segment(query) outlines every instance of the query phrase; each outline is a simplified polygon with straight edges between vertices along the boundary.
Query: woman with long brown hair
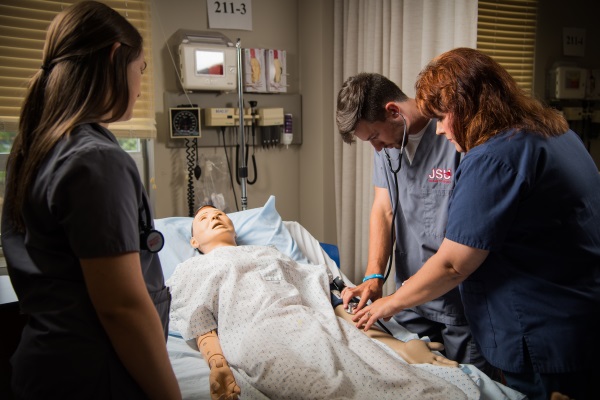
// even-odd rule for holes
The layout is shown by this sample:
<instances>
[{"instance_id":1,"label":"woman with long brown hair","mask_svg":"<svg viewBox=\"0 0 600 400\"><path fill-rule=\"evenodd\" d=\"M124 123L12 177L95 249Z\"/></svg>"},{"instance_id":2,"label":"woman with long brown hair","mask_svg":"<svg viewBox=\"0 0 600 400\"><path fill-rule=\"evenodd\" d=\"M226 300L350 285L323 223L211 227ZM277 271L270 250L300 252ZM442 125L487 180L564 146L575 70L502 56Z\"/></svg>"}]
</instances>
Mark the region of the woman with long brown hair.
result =
<instances>
[{"instance_id":1,"label":"woman with long brown hair","mask_svg":"<svg viewBox=\"0 0 600 400\"><path fill-rule=\"evenodd\" d=\"M593 398L600 376L599 351L596 338L600 325L600 180L597 168L578 135L570 129L560 113L524 93L505 69L490 57L474 49L458 48L436 57L420 74L416 84L418 109L425 115L438 118L438 134L446 136L464 156L455 175L455 187L450 203L445 238L438 252L393 295L379 300L357 313L354 320L367 330L377 319L390 317L402 309L415 306L438 296L459 285L467 317L474 336L485 358L494 366L502 370L509 386L526 394L531 399L548 399L555 390L576 399Z\"/></svg>"},{"instance_id":2,"label":"woman with long brown hair","mask_svg":"<svg viewBox=\"0 0 600 400\"><path fill-rule=\"evenodd\" d=\"M2 219L2 243L10 277L22 311L29 317L19 344L11 360L13 370L12 389L17 399L139 399L143 398L176 399L182 397L165 348L170 298L157 256L144 248L144 233L151 230L152 222L146 196L134 161L120 147L115 137L106 127L108 123L130 119L135 102L140 93L141 77L145 67L141 35L129 22L114 10L102 3L86 1L75 4L57 15L48 29L40 70L32 77L21 112L19 130L8 160L6 194Z\"/></svg>"}]
</instances>

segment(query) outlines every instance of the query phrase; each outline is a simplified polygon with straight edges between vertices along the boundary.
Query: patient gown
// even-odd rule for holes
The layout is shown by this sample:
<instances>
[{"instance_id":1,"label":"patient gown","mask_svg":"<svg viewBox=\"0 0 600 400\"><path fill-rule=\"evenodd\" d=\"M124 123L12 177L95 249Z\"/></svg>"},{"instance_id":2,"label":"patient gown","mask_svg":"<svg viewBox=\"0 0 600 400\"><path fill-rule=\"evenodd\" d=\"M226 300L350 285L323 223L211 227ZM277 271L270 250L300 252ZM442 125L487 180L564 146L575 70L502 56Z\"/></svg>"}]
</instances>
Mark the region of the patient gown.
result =
<instances>
[{"instance_id":1,"label":"patient gown","mask_svg":"<svg viewBox=\"0 0 600 400\"><path fill-rule=\"evenodd\" d=\"M457 368L440 367L423 369L406 363L390 349L371 339L351 324L336 316L330 302L327 267L297 263L273 247L263 246L219 247L208 254L194 257L179 265L167 283L172 292L171 327L179 331L189 344L195 347L195 338L218 327L218 334L225 357L232 368L244 399L260 398L279 399L450 399L479 398L479 391L470 379Z\"/></svg>"}]
</instances>

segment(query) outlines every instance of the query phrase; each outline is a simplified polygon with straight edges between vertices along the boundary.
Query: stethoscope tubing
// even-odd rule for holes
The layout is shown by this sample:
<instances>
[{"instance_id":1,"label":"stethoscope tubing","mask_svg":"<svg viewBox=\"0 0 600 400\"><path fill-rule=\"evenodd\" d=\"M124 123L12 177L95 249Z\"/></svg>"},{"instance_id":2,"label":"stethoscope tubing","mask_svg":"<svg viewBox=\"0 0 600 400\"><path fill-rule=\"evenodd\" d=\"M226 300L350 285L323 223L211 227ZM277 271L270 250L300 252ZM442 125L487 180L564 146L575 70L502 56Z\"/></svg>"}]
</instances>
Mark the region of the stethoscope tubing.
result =
<instances>
[{"instance_id":1,"label":"stethoscope tubing","mask_svg":"<svg viewBox=\"0 0 600 400\"><path fill-rule=\"evenodd\" d=\"M394 253L395 231L395 221L398 210L399 198L399 192L398 179L397 175L401 168L403 153L407 138L407 123L403 114L399 114L402 118L404 122L403 134L400 151L398 157L398 163L396 168L393 168L391 158L386 148L383 149L387 158L388 164L390 171L394 176L394 186L396 199L395 203L391 190L389 192L391 204L393 205L393 212L390 230L390 255L386 273L384 275L384 283L386 282L391 272ZM390 188L390 182L386 173L386 178L388 181L388 188Z\"/></svg>"}]
</instances>

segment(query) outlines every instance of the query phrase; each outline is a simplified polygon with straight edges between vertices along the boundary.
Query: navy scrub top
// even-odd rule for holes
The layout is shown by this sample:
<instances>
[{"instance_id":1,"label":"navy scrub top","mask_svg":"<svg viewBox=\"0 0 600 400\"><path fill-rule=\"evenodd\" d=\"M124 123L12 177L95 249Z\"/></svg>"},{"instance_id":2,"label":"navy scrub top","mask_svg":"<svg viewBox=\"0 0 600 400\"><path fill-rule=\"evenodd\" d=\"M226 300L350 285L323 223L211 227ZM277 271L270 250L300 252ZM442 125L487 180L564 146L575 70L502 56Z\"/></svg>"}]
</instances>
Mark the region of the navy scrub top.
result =
<instances>
[{"instance_id":1,"label":"navy scrub top","mask_svg":"<svg viewBox=\"0 0 600 400\"><path fill-rule=\"evenodd\" d=\"M373 181L375 186L388 189L392 197L392 207L399 201L395 224L396 248L395 252L396 284L397 289L407 279L414 275L431 256L436 253L443 239L446 225L449 200L454 187L454 175L459 164L461 156L453 145L442 136L435 135L437 120L433 119L428 125L418 145L411 164L404 153L400 171L398 173L398 188L395 187L394 175L391 171L384 151L375 152L374 158ZM467 325L458 287L436 299L411 309L420 315L430 320L444 324ZM399 149L387 149L391 159L393 168L398 169Z\"/></svg>"},{"instance_id":2,"label":"navy scrub top","mask_svg":"<svg viewBox=\"0 0 600 400\"><path fill-rule=\"evenodd\" d=\"M450 205L446 238L471 247L489 250L489 256L477 270L461 284L461 293L473 335L486 359L493 365L509 372L565 373L598 367L598 335L600 322L600 174L578 136L572 130L560 136L547 139L535 134L513 133L505 132L470 150L463 159L456 175L456 185Z\"/></svg>"},{"instance_id":3,"label":"navy scrub top","mask_svg":"<svg viewBox=\"0 0 600 400\"><path fill-rule=\"evenodd\" d=\"M26 228L26 235L16 233L4 217L2 223L2 241L9 272L22 312L29 316L18 348L13 357L13 385L21 398L121 398L133 399L145 397L119 360L95 312L85 286L79 259L100 257L140 251L140 220L147 224L143 198L145 193L134 161L119 145L111 132L96 124L78 126L70 136L59 141L41 166L23 211ZM170 298L158 256L141 250L141 266L146 285L162 320L166 339Z\"/></svg>"}]
</instances>

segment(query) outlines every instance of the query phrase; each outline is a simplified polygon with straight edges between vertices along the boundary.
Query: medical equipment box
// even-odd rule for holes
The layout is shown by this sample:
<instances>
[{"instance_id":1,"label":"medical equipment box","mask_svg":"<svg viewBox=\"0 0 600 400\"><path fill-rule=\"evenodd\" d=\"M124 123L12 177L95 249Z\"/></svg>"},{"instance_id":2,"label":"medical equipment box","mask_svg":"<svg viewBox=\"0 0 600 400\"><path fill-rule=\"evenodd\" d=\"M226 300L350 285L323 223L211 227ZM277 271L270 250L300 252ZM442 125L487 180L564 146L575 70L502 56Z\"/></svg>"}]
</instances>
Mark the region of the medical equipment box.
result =
<instances>
[{"instance_id":1,"label":"medical equipment box","mask_svg":"<svg viewBox=\"0 0 600 400\"><path fill-rule=\"evenodd\" d=\"M258 111L258 126L267 126L284 125L284 112L283 108L259 108Z\"/></svg>"},{"instance_id":2,"label":"medical equipment box","mask_svg":"<svg viewBox=\"0 0 600 400\"><path fill-rule=\"evenodd\" d=\"M286 57L286 51L284 50L268 49L266 56L266 65L267 91L271 93L282 93L287 92L287 80Z\"/></svg>"},{"instance_id":3,"label":"medical equipment box","mask_svg":"<svg viewBox=\"0 0 600 400\"><path fill-rule=\"evenodd\" d=\"M204 121L206 126L233 126L236 124L234 116L234 108L204 108Z\"/></svg>"},{"instance_id":4,"label":"medical equipment box","mask_svg":"<svg viewBox=\"0 0 600 400\"><path fill-rule=\"evenodd\" d=\"M266 93L267 91L265 69L265 50L258 48L247 48L243 50L244 60L243 77L244 92Z\"/></svg>"},{"instance_id":5,"label":"medical equipment box","mask_svg":"<svg viewBox=\"0 0 600 400\"><path fill-rule=\"evenodd\" d=\"M583 99L586 94L586 90L587 70L583 68L568 66L560 66L550 69L548 85L549 97L553 99Z\"/></svg>"}]
</instances>

